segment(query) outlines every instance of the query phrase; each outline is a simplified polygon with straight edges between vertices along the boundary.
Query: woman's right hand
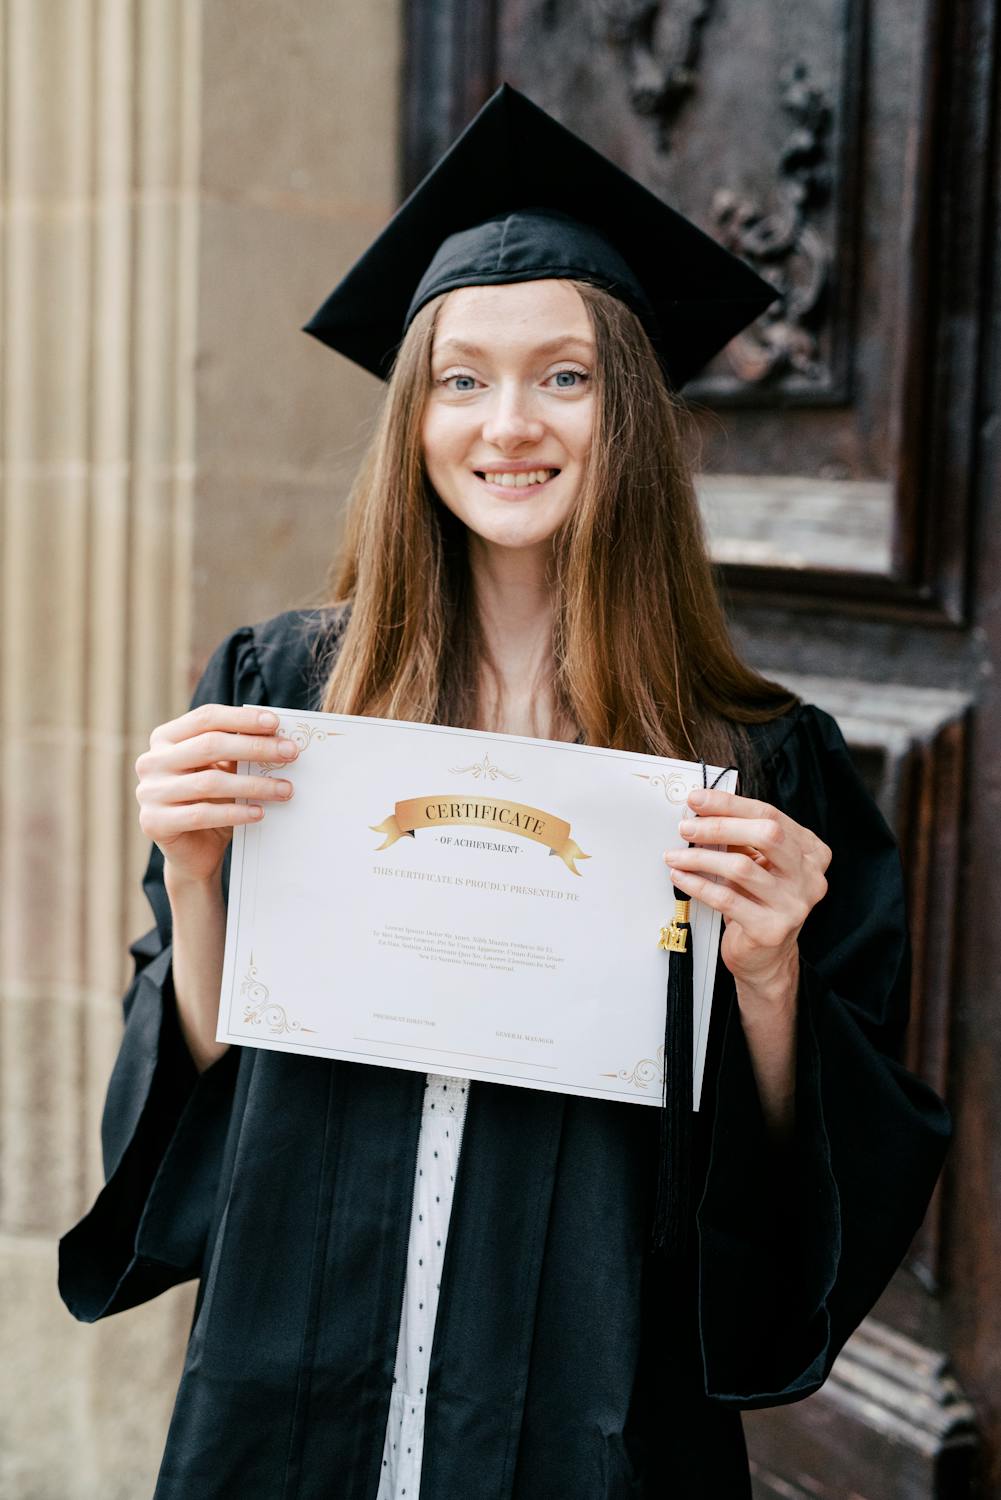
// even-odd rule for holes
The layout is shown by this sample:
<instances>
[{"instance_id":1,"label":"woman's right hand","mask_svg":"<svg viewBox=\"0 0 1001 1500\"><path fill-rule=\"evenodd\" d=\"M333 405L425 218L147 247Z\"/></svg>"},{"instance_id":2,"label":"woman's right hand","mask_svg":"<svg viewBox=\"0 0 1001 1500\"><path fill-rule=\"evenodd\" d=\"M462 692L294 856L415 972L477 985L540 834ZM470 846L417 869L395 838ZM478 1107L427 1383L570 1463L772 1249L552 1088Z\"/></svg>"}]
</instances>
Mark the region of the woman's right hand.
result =
<instances>
[{"instance_id":1,"label":"woman's right hand","mask_svg":"<svg viewBox=\"0 0 1001 1500\"><path fill-rule=\"evenodd\" d=\"M277 739L278 717L268 710L206 703L152 730L149 748L135 762L141 828L163 851L168 875L185 882L208 883L217 878L234 826L258 821L265 813L257 803L286 800L292 793L292 784L275 775L236 775L236 764L243 760L267 765L295 759L299 750L292 741ZM254 800L237 804L235 797Z\"/></svg>"}]
</instances>

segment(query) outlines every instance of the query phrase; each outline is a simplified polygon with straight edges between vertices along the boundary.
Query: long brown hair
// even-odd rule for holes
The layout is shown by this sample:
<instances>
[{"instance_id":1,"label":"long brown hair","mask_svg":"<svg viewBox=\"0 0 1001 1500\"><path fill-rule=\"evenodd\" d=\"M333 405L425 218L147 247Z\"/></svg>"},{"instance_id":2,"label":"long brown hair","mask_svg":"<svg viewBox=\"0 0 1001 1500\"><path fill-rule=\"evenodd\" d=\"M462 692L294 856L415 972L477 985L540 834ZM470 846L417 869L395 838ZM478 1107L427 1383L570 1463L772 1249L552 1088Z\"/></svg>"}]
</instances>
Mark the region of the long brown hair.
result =
<instances>
[{"instance_id":1,"label":"long brown hair","mask_svg":"<svg viewBox=\"0 0 1001 1500\"><path fill-rule=\"evenodd\" d=\"M617 298L587 283L573 281L589 312L596 340L596 419L585 476L575 507L554 540L551 574L554 604L555 701L559 716L578 726L588 744L738 766L753 783L753 758L744 725L769 720L790 709L796 698L743 663L732 646L707 549L691 473L683 445L684 406L665 386L654 352L638 318ZM484 650L471 587L464 526L438 499L427 480L421 449L421 423L429 391L432 347L441 297L420 310L402 341L374 435L352 491L345 539L331 575L332 603L352 605L346 631L326 682L323 710L470 727L476 712Z\"/></svg>"}]
</instances>

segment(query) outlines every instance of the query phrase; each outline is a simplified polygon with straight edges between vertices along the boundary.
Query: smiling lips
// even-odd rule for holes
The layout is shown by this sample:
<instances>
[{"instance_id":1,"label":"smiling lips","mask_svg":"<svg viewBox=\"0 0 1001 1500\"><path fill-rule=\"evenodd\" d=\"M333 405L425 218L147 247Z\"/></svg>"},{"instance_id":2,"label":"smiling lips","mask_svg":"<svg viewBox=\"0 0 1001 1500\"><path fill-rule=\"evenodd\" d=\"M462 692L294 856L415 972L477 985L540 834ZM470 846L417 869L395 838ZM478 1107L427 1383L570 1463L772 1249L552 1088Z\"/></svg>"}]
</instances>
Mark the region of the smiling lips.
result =
<instances>
[{"instance_id":1,"label":"smiling lips","mask_svg":"<svg viewBox=\"0 0 1001 1500\"><path fill-rule=\"evenodd\" d=\"M490 485L505 488L525 488L544 484L560 472L558 468L539 468L515 471L474 471L479 479Z\"/></svg>"}]
</instances>

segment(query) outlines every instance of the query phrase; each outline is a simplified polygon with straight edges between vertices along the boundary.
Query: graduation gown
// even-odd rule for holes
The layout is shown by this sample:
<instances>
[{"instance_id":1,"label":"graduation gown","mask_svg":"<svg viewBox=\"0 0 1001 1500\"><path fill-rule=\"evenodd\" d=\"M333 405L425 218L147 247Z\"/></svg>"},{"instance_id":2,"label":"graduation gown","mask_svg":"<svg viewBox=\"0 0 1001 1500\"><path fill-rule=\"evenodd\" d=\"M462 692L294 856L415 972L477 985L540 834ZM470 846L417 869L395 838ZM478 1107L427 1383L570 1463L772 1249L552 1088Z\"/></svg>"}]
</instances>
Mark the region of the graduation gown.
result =
<instances>
[{"instance_id":1,"label":"graduation gown","mask_svg":"<svg viewBox=\"0 0 1001 1500\"><path fill-rule=\"evenodd\" d=\"M658 1110L483 1082L472 1083L445 1259L428 1394L421 1500L688 1500L738 1500L751 1494L739 1411L797 1400L819 1389L842 1345L883 1289L923 1217L946 1148L949 1118L936 1095L895 1061L906 1019L910 967L900 863L893 836L859 780L833 718L804 703L753 733L773 802L832 846L828 891L801 931L795 1136L781 1150L767 1138L729 971L719 964L702 1109L697 1118L689 1260L669 1268L647 1250L655 1187ZM106 1187L60 1245L60 1291L72 1314L86 1323L132 1307L189 1278L201 1278L193 1323L155 1500L375 1500L403 1292L423 1077L407 1071L235 1046L199 1076L179 1032L171 984L171 920L156 848L144 881L157 926L133 945L136 975L125 999L125 1032L102 1119ZM213 654L194 700L314 708L342 615L294 612L232 634Z\"/></svg>"}]
</instances>

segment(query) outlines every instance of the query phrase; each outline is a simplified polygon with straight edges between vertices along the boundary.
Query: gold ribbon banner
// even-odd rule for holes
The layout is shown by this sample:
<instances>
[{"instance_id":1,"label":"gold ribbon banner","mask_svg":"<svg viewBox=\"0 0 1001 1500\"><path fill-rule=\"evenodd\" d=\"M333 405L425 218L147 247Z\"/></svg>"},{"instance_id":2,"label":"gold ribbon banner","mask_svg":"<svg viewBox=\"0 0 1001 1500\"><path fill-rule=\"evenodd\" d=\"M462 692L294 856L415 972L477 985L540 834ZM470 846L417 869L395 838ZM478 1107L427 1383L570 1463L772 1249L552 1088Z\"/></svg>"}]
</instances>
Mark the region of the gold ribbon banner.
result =
<instances>
[{"instance_id":1,"label":"gold ribbon banner","mask_svg":"<svg viewBox=\"0 0 1001 1500\"><path fill-rule=\"evenodd\" d=\"M574 875L581 875L573 861L589 858L570 836L569 823L539 809L515 802L461 797L446 794L404 800L396 803L394 812L377 825L369 825L373 831L384 835L384 841L377 849L386 849L404 836L414 837L417 830L447 825L476 826L510 834L515 833L549 847L551 855L558 855Z\"/></svg>"}]
</instances>

